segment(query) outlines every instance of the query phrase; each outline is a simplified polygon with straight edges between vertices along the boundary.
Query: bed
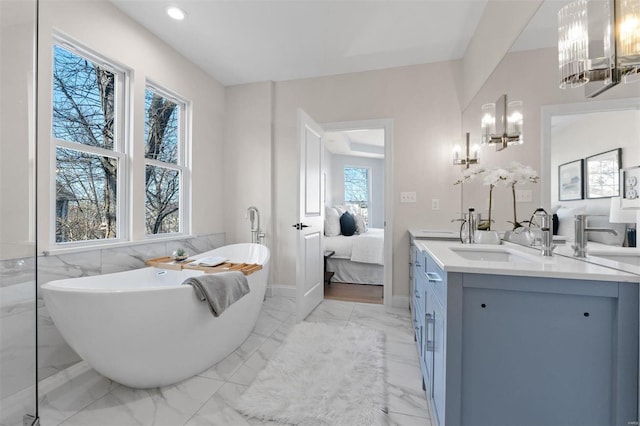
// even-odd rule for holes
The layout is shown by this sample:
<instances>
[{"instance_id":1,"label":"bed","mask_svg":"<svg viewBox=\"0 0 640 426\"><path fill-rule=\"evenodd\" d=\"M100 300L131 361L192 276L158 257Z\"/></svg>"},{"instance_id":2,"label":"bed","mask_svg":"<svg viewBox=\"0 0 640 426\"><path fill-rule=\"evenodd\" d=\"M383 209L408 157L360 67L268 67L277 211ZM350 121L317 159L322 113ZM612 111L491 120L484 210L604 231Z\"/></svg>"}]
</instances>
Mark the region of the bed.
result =
<instances>
[{"instance_id":1,"label":"bed","mask_svg":"<svg viewBox=\"0 0 640 426\"><path fill-rule=\"evenodd\" d=\"M334 272L331 282L379 285L383 285L384 279L384 229L376 228L369 228L366 232L349 236L342 235L332 236L324 236L325 250L336 252L327 260L327 272Z\"/></svg>"}]
</instances>

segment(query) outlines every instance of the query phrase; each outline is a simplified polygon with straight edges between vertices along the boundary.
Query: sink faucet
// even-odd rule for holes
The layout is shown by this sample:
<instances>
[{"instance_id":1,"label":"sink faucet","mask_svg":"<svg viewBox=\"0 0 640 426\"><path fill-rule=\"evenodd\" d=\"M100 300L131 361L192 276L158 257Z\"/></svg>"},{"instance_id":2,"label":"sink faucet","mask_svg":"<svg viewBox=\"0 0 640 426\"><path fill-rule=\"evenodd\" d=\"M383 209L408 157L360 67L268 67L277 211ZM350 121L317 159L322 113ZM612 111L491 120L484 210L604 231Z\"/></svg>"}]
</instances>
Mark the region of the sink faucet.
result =
<instances>
[{"instance_id":1,"label":"sink faucet","mask_svg":"<svg viewBox=\"0 0 640 426\"><path fill-rule=\"evenodd\" d=\"M537 212L536 215L540 220L541 240L541 256L552 256L555 247L552 242L553 242L552 221L552 216L542 210L542 212Z\"/></svg>"},{"instance_id":2,"label":"sink faucet","mask_svg":"<svg viewBox=\"0 0 640 426\"><path fill-rule=\"evenodd\" d=\"M257 244L263 244L265 236L264 232L260 228L260 215L259 211L256 207L252 206L248 208L247 213L249 217L251 224L251 242Z\"/></svg>"},{"instance_id":3,"label":"sink faucet","mask_svg":"<svg viewBox=\"0 0 640 426\"><path fill-rule=\"evenodd\" d=\"M575 216L575 243L572 247L574 250L574 256L582 258L586 257L586 246L587 242L586 233L589 232L607 232L617 236L617 232L613 229L607 228L590 228L586 226L586 220L588 215L584 214L579 214Z\"/></svg>"}]
</instances>

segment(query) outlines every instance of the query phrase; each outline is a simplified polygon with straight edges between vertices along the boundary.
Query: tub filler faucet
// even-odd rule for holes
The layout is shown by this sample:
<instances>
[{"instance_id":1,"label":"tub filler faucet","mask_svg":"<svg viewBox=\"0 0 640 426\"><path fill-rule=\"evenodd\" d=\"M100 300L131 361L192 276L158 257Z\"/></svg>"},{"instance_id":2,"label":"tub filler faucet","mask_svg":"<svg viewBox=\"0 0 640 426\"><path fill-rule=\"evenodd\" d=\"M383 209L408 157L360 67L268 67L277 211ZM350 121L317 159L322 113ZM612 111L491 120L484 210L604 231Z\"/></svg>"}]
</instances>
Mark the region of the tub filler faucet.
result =
<instances>
[{"instance_id":1,"label":"tub filler faucet","mask_svg":"<svg viewBox=\"0 0 640 426\"><path fill-rule=\"evenodd\" d=\"M265 234L260 228L260 214L258 208L253 206L250 206L247 211L247 214L251 223L251 228L250 226L251 234L251 242L255 244L264 244Z\"/></svg>"},{"instance_id":2,"label":"tub filler faucet","mask_svg":"<svg viewBox=\"0 0 640 426\"><path fill-rule=\"evenodd\" d=\"M587 252L586 247L587 242L587 238L586 234L589 232L605 232L610 233L614 235L618 235L614 229L604 228L590 228L586 226L587 214L579 214L575 216L575 243L572 247L574 250L574 256L577 257L582 258L586 257Z\"/></svg>"}]
</instances>

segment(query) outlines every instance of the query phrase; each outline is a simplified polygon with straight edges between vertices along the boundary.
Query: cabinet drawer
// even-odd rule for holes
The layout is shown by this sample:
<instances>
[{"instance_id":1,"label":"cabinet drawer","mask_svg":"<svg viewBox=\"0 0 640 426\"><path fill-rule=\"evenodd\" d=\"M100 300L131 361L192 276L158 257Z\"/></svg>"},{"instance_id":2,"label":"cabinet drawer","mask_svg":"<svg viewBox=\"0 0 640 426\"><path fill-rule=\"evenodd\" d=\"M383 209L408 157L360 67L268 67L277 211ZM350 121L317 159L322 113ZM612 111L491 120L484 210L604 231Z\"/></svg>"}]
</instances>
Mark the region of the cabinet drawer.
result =
<instances>
[{"instance_id":1,"label":"cabinet drawer","mask_svg":"<svg viewBox=\"0 0 640 426\"><path fill-rule=\"evenodd\" d=\"M445 272L429 257L427 257L426 268L425 273L425 277L433 291L440 303L444 306L446 305L446 292L447 276Z\"/></svg>"}]
</instances>

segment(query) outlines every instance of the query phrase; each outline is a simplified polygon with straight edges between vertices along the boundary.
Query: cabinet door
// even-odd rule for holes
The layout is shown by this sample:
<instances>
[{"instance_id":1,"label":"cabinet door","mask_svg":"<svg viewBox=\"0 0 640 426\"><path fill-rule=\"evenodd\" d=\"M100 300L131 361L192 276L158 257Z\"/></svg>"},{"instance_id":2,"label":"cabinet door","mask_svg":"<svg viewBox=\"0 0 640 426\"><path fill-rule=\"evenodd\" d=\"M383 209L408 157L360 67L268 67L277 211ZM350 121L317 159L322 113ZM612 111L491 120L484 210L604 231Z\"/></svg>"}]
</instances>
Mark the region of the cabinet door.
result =
<instances>
[{"instance_id":1,"label":"cabinet door","mask_svg":"<svg viewBox=\"0 0 640 426\"><path fill-rule=\"evenodd\" d=\"M465 288L463 303L462 404L462 424L485 425L526 423L540 425L572 424L577 425L603 425L612 423L612 367L614 359L616 305L614 298L576 295L553 294L482 288ZM516 277L493 277L493 282L498 284L502 280L513 288ZM476 282L490 279L484 276L464 278Z\"/></svg>"}]
</instances>

